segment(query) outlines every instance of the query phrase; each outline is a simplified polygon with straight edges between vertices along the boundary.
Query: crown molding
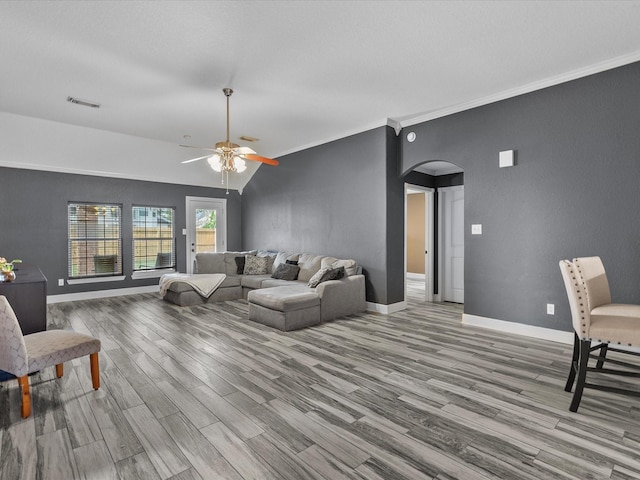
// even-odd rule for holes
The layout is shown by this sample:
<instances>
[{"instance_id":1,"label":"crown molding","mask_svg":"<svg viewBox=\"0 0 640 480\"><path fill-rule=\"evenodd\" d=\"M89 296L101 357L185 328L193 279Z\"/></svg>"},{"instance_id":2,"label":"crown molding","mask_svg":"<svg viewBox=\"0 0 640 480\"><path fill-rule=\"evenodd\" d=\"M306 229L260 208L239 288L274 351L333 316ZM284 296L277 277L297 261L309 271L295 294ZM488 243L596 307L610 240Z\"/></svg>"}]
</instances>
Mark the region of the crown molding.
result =
<instances>
[{"instance_id":1,"label":"crown molding","mask_svg":"<svg viewBox=\"0 0 640 480\"><path fill-rule=\"evenodd\" d=\"M404 118L398 122L403 128L432 120L481 106L532 92L578 79L640 61L640 50L629 54L620 56L595 64L541 80L481 98L442 109L408 118Z\"/></svg>"}]
</instances>

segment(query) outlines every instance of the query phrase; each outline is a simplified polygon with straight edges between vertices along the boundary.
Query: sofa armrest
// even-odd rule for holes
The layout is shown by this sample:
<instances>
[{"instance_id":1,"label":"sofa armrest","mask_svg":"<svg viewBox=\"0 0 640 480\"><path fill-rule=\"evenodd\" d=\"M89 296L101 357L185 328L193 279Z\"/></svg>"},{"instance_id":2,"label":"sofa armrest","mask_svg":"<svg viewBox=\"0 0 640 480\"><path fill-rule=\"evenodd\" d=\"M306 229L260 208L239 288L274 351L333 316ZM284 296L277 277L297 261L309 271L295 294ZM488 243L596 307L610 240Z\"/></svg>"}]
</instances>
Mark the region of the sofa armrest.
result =
<instances>
[{"instance_id":1,"label":"sofa armrest","mask_svg":"<svg viewBox=\"0 0 640 480\"><path fill-rule=\"evenodd\" d=\"M328 321L343 316L364 311L366 310L365 287L365 279L364 275L353 275L339 280L332 280L321 283L316 287L316 292L321 300L321 317L322 321Z\"/></svg>"}]
</instances>

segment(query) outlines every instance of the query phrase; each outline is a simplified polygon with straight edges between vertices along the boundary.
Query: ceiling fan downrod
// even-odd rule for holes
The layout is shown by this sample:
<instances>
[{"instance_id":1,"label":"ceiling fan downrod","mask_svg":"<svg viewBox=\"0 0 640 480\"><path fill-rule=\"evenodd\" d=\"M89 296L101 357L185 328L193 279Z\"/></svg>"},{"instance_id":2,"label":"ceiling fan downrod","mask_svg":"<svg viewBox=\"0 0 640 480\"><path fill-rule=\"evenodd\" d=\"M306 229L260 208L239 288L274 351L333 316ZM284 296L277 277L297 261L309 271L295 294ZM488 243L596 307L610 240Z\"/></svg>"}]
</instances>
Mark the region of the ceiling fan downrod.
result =
<instances>
[{"instance_id":1,"label":"ceiling fan downrod","mask_svg":"<svg viewBox=\"0 0 640 480\"><path fill-rule=\"evenodd\" d=\"M226 143L229 144L230 142L230 107L230 97L234 91L230 88L227 87L222 89L226 97L227 102L226 135Z\"/></svg>"}]
</instances>

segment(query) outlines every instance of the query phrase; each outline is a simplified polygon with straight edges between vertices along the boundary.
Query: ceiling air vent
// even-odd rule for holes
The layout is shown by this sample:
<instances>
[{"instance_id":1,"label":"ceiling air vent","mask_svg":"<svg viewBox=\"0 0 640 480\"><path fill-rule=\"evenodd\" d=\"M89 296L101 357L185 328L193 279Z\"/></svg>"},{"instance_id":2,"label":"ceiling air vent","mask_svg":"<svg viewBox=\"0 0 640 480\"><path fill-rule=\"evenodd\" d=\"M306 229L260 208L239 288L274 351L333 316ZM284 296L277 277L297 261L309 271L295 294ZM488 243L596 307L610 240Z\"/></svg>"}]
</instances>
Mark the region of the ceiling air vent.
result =
<instances>
[{"instance_id":1,"label":"ceiling air vent","mask_svg":"<svg viewBox=\"0 0 640 480\"><path fill-rule=\"evenodd\" d=\"M94 108L100 108L100 104L84 100L79 99L68 95L67 100L68 102L79 105Z\"/></svg>"}]
</instances>

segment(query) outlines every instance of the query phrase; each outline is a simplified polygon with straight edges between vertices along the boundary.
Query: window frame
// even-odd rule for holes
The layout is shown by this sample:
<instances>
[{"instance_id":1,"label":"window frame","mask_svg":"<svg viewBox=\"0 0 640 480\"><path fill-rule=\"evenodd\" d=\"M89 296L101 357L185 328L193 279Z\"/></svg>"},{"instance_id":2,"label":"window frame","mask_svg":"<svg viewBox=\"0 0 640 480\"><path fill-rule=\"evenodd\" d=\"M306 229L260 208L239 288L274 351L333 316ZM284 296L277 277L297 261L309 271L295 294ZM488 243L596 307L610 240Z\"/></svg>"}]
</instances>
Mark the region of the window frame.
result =
<instances>
[{"instance_id":1,"label":"window frame","mask_svg":"<svg viewBox=\"0 0 640 480\"><path fill-rule=\"evenodd\" d=\"M122 204L110 203L68 201L67 206L67 237L68 241L67 264L67 283L71 285L75 284L118 281L126 279L123 273L123 250L122 219L123 209ZM115 227L117 231L117 236L110 236L106 233L114 227L112 216L108 223L106 214L102 227L103 235L94 235L100 230L96 227L93 233L87 227L87 216L85 211L84 221L78 217L78 208L93 208L97 211L117 211ZM96 257L104 257L105 263L108 264L109 257L114 257L119 268L111 272L96 274ZM77 257L73 254L75 246L84 243L84 269L80 268L82 256ZM95 252L91 257L86 253L91 250L90 243L99 243L102 242L102 252ZM106 248L106 243L115 243L117 252L113 254L111 249ZM94 271L90 273L88 258L93 258L94 266ZM72 234L73 226L76 226L76 234ZM76 268L83 270L82 274L78 271L74 274ZM72 206L76 209L72 218ZM78 258L78 262L74 264L74 258Z\"/></svg>"},{"instance_id":2,"label":"window frame","mask_svg":"<svg viewBox=\"0 0 640 480\"><path fill-rule=\"evenodd\" d=\"M160 277L164 274L177 271L177 244L175 220L176 212L176 206L165 206L138 204L131 205L131 237L132 279ZM156 264L154 267L136 268L136 264L140 262L140 258L146 258L148 266L148 253L143 257L136 256L136 243L141 241L144 242L165 242L170 239L171 251L167 252L161 247L159 252L156 251ZM141 227L135 223L143 223L142 227L149 228L148 224L150 218L167 218L162 215L163 210L171 211L170 236L168 237L162 235L162 224L159 228L158 236L137 236L136 229ZM165 267L157 265L158 255L167 253L170 255L170 265ZM152 210L159 210L156 216L152 215Z\"/></svg>"}]
</instances>

